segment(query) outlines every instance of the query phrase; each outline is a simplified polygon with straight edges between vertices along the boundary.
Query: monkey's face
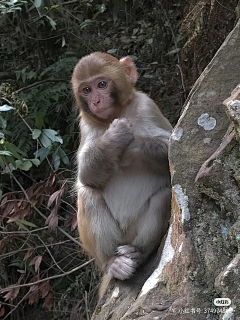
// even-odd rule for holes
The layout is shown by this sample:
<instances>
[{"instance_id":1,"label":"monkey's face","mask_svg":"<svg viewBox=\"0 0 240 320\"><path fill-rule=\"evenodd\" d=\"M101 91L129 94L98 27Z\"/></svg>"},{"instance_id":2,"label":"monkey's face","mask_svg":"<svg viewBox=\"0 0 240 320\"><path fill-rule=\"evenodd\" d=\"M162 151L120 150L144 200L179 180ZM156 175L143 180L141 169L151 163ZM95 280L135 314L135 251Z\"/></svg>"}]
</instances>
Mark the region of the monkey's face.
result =
<instances>
[{"instance_id":1,"label":"monkey's face","mask_svg":"<svg viewBox=\"0 0 240 320\"><path fill-rule=\"evenodd\" d=\"M81 117L86 117L89 121L93 120L104 125L109 124L112 120L121 116L121 113L127 106L134 97L134 85L137 80L137 73L136 68L130 57L126 57L120 60L108 54L99 52L95 52L80 59L73 71L72 80L72 85L74 94L77 104L80 108L80 113Z\"/></svg>"},{"instance_id":2,"label":"monkey's face","mask_svg":"<svg viewBox=\"0 0 240 320\"><path fill-rule=\"evenodd\" d=\"M99 118L103 119L107 119L112 118L114 111L114 106L116 102L116 98L114 94L113 85L112 81L106 77L102 76L96 76L81 83L78 90L82 107L85 112L90 112Z\"/></svg>"}]
</instances>

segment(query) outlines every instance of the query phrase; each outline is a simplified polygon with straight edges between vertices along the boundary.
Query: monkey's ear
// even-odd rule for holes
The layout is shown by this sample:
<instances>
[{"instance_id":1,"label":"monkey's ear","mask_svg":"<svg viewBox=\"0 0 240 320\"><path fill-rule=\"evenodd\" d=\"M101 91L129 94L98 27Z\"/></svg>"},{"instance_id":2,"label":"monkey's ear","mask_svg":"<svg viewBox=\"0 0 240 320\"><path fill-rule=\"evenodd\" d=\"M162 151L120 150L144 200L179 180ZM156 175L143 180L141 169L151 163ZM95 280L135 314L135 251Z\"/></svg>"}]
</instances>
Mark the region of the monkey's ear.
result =
<instances>
[{"instance_id":1,"label":"monkey's ear","mask_svg":"<svg viewBox=\"0 0 240 320\"><path fill-rule=\"evenodd\" d=\"M128 81L131 83L135 84L137 82L138 76L137 72L136 67L132 60L129 56L122 58L119 60L120 64L124 66L125 68L126 73Z\"/></svg>"}]
</instances>

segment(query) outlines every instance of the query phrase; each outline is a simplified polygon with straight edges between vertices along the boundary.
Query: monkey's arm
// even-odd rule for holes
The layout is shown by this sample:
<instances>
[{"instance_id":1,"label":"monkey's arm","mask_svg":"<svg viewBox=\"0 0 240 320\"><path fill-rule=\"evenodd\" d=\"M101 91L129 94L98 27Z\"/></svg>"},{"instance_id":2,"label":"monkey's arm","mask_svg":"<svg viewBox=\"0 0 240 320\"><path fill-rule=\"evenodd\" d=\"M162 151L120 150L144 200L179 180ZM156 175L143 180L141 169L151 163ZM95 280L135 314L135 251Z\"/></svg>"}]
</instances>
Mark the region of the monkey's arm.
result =
<instances>
[{"instance_id":1,"label":"monkey's arm","mask_svg":"<svg viewBox=\"0 0 240 320\"><path fill-rule=\"evenodd\" d=\"M101 137L92 142L84 148L80 149L78 156L79 170L79 179L83 185L93 187L99 189L104 188L107 183L118 166L118 159L123 151L133 138L133 134L131 126L127 120L128 119L115 119L111 125Z\"/></svg>"},{"instance_id":2,"label":"monkey's arm","mask_svg":"<svg viewBox=\"0 0 240 320\"><path fill-rule=\"evenodd\" d=\"M144 162L154 164L154 169L157 165L157 167L163 163L168 163L168 141L169 137L165 138L166 137L159 136L149 137L137 136L130 144L124 152L121 157L121 166L123 167L131 165L135 160L140 158Z\"/></svg>"},{"instance_id":3,"label":"monkey's arm","mask_svg":"<svg viewBox=\"0 0 240 320\"><path fill-rule=\"evenodd\" d=\"M153 157L159 159L166 158L168 154L168 140L165 138L160 137L162 136L157 136L155 137L137 137L134 142L134 143L139 152L143 155L149 157Z\"/></svg>"}]
</instances>

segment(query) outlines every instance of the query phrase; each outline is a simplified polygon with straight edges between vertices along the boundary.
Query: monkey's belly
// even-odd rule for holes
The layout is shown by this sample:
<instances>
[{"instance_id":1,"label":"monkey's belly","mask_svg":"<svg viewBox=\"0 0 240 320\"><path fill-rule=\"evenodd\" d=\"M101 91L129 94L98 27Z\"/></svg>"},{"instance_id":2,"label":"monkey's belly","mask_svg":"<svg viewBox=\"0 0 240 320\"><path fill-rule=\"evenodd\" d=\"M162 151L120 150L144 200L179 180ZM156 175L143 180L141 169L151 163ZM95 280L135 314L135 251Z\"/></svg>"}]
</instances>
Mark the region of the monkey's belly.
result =
<instances>
[{"instance_id":1,"label":"monkey's belly","mask_svg":"<svg viewBox=\"0 0 240 320\"><path fill-rule=\"evenodd\" d=\"M119 173L112 178L103 192L103 196L113 216L120 224L123 227L128 225L130 219L132 220L142 213L146 205L148 200L157 190L161 188L162 182L160 178L156 175L149 173L142 173L136 172L135 173L133 169L132 172Z\"/></svg>"}]
</instances>

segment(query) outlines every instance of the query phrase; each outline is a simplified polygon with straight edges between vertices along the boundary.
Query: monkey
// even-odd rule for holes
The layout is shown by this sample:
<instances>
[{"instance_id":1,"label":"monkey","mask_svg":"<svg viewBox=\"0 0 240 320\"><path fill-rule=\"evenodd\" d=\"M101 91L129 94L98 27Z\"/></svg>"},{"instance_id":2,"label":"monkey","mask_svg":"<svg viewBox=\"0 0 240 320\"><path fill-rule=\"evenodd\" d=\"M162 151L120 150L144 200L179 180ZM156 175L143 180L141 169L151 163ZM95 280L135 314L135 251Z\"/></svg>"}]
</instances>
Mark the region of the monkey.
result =
<instances>
[{"instance_id":1,"label":"monkey","mask_svg":"<svg viewBox=\"0 0 240 320\"><path fill-rule=\"evenodd\" d=\"M80 59L74 69L71 80L73 92L80 115L80 129L81 139L77 157L78 171L77 175L78 209L77 217L80 240L84 249L90 256L94 257L97 264L108 277L123 280L129 279L135 274L136 270L159 245L167 230L170 216L171 198L171 187L168 157L168 145L172 127L168 120L164 117L156 104L146 94L136 90L135 87L138 77L137 69L131 58L127 56L119 60L110 54L99 52L95 52Z\"/></svg>"}]
</instances>

